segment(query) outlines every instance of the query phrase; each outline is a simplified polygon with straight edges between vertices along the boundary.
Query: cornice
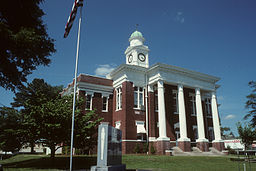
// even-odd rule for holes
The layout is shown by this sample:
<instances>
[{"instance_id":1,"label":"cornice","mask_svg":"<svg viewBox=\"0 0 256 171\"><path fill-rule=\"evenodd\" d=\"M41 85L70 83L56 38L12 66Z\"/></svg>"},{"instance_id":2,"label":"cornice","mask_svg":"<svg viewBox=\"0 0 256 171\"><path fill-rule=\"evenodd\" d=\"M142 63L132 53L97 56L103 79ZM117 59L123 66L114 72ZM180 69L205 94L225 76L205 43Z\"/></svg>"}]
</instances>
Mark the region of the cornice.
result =
<instances>
[{"instance_id":1,"label":"cornice","mask_svg":"<svg viewBox=\"0 0 256 171\"><path fill-rule=\"evenodd\" d=\"M147 68L139 66L130 65L126 64L121 64L120 66L107 75L108 80L109 79L112 79L119 73L123 71L133 71L146 73L147 72Z\"/></svg>"},{"instance_id":2,"label":"cornice","mask_svg":"<svg viewBox=\"0 0 256 171\"><path fill-rule=\"evenodd\" d=\"M106 92L110 94L112 94L113 90L113 87L111 86L107 86L94 84L83 82L78 82L77 85L77 87L81 90L96 92Z\"/></svg>"},{"instance_id":3,"label":"cornice","mask_svg":"<svg viewBox=\"0 0 256 171\"><path fill-rule=\"evenodd\" d=\"M179 67L171 65L159 63L157 63L153 65L148 69L148 73L151 73L156 71L157 69L160 73L160 71L170 71L176 73L177 73L191 77L193 77L193 78L209 82L215 83L221 79L218 77L213 76L206 74L194 71Z\"/></svg>"}]
</instances>

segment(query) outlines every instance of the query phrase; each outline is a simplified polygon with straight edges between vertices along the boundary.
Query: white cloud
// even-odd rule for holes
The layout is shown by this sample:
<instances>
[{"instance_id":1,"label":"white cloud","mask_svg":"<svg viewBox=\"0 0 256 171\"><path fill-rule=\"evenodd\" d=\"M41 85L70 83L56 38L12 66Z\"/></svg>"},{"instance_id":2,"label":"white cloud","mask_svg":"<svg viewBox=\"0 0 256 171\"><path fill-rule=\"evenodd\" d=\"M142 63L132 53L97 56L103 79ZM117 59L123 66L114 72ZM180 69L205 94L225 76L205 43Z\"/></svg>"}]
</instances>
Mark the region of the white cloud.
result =
<instances>
[{"instance_id":1,"label":"white cloud","mask_svg":"<svg viewBox=\"0 0 256 171\"><path fill-rule=\"evenodd\" d=\"M97 69L96 67L95 73L96 75L101 76L105 76L109 73L115 69L115 67L108 64L102 64L104 65L99 65Z\"/></svg>"},{"instance_id":2,"label":"white cloud","mask_svg":"<svg viewBox=\"0 0 256 171\"><path fill-rule=\"evenodd\" d=\"M228 120L235 118L236 116L231 114L229 115L228 115L223 119Z\"/></svg>"},{"instance_id":3,"label":"white cloud","mask_svg":"<svg viewBox=\"0 0 256 171\"><path fill-rule=\"evenodd\" d=\"M175 21L181 23L182 25L185 21L185 19L183 13L184 12L179 11L178 13L177 11L175 18L174 19Z\"/></svg>"}]
</instances>

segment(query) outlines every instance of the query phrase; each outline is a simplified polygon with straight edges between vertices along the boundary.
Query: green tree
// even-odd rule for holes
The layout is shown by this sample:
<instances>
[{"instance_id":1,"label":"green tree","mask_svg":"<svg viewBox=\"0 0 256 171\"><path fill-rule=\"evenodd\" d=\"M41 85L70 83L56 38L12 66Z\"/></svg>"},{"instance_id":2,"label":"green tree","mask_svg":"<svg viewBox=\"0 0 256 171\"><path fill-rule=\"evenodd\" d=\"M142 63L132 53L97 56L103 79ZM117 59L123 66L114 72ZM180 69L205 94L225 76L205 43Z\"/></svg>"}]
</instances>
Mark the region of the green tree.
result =
<instances>
[{"instance_id":1,"label":"green tree","mask_svg":"<svg viewBox=\"0 0 256 171\"><path fill-rule=\"evenodd\" d=\"M22 144L22 140L20 135L21 131L21 118L19 113L17 110L7 107L1 107L0 110L0 149L6 152L15 152L20 150Z\"/></svg>"},{"instance_id":2,"label":"green tree","mask_svg":"<svg viewBox=\"0 0 256 171\"><path fill-rule=\"evenodd\" d=\"M72 95L67 95L48 102L42 105L41 110L41 123L38 124L41 134L41 142L43 142L45 146L48 146L51 150L51 157L54 157L56 149L62 146L55 147L61 144L63 145L61 146L68 145L70 144L71 127L72 107L73 103L73 99ZM76 102L75 118L74 141L74 147L78 149L83 149L81 150L87 151L91 149L96 145L97 139L97 126L102 120L93 110L85 114L82 110L81 106L85 103L83 98L79 98Z\"/></svg>"},{"instance_id":3,"label":"green tree","mask_svg":"<svg viewBox=\"0 0 256 171\"><path fill-rule=\"evenodd\" d=\"M251 123L255 128L256 126L256 82L254 81L250 81L249 84L250 88L252 88L252 93L247 96L246 108L249 110L249 113L245 115L244 119L252 118L251 119Z\"/></svg>"},{"instance_id":4,"label":"green tree","mask_svg":"<svg viewBox=\"0 0 256 171\"><path fill-rule=\"evenodd\" d=\"M93 110L86 113L82 112L81 111L76 113L75 118L74 140L74 147L82 150L83 152L83 154L88 154L89 150L94 148L97 144L97 129L99 124L103 119L104 118L100 118L95 112L95 110ZM83 104L83 99L82 102ZM78 105L81 106L83 105Z\"/></svg>"},{"instance_id":5,"label":"green tree","mask_svg":"<svg viewBox=\"0 0 256 171\"><path fill-rule=\"evenodd\" d=\"M245 124L243 128L242 124L239 121L237 124L237 128L239 135L242 140L242 141L245 146L246 151L248 148L253 142L256 138L256 134L255 129L251 126L253 125L249 125Z\"/></svg>"},{"instance_id":6,"label":"green tree","mask_svg":"<svg viewBox=\"0 0 256 171\"><path fill-rule=\"evenodd\" d=\"M38 106L38 110L40 110L40 119L36 120L38 128L40 131L40 135L39 133L40 140L43 144L51 149L51 157L55 157L55 151L57 150L56 146L61 144L62 143L66 144L69 140L70 136L71 121L72 107L72 97L66 96L62 97L60 97L42 104L42 106ZM76 109L76 113L81 111L77 110Z\"/></svg>"},{"instance_id":7,"label":"green tree","mask_svg":"<svg viewBox=\"0 0 256 171\"><path fill-rule=\"evenodd\" d=\"M24 141L29 143L31 147L31 152L33 152L34 143L38 140L39 140L42 132L40 127L39 126L42 121L42 106L46 103L55 100L56 98L60 98L60 94L59 94L62 89L62 86L52 86L48 84L42 79L34 79L32 82L27 84L27 86L23 86L23 87L18 89L18 90L15 94L14 101L12 104L13 107L16 107L20 109L23 120L22 121L22 126L24 130L24 132L23 137Z\"/></svg>"},{"instance_id":8,"label":"green tree","mask_svg":"<svg viewBox=\"0 0 256 171\"><path fill-rule=\"evenodd\" d=\"M49 57L51 54L55 52L54 44L54 40L49 37L46 31L46 25L42 22L42 17L45 13L40 9L39 4L44 0L14 0L10 1L2 0L0 3L0 42L1 46L0 51L0 84L3 88L8 89L13 91L17 88L22 88L23 84L27 81L27 76L40 65L48 66L51 61Z\"/></svg>"}]
</instances>

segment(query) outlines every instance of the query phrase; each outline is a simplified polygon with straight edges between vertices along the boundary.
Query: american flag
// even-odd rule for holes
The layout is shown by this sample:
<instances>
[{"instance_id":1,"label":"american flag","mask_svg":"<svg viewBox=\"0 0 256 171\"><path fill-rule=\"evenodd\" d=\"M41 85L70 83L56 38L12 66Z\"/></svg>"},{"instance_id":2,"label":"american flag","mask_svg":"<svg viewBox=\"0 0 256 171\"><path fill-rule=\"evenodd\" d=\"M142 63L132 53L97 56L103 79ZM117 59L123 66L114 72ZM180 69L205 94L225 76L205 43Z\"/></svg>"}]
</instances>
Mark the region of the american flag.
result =
<instances>
[{"instance_id":1,"label":"american flag","mask_svg":"<svg viewBox=\"0 0 256 171\"><path fill-rule=\"evenodd\" d=\"M66 38L68 35L71 29L76 16L77 10L79 6L83 6L83 0L75 0L74 4L73 5L72 10L69 17L66 25L65 28L64 38Z\"/></svg>"}]
</instances>

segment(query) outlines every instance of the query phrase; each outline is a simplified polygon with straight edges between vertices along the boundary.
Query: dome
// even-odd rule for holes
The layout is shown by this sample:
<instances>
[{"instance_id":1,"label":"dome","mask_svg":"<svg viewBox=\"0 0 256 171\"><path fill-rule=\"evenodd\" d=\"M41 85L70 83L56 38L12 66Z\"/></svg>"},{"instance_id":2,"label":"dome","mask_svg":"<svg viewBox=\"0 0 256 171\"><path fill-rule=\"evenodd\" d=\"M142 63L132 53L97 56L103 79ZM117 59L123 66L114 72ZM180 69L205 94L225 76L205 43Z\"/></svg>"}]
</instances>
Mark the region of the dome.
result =
<instances>
[{"instance_id":1,"label":"dome","mask_svg":"<svg viewBox=\"0 0 256 171\"><path fill-rule=\"evenodd\" d=\"M142 33L136 30L137 31L135 31L131 34L130 39L133 38L138 37L142 37L143 39L143 37Z\"/></svg>"}]
</instances>

